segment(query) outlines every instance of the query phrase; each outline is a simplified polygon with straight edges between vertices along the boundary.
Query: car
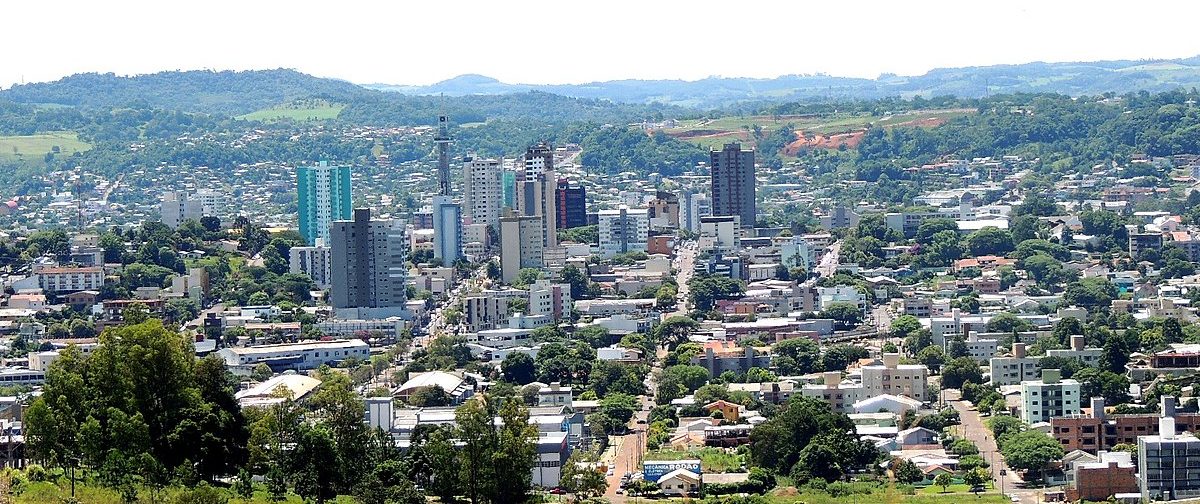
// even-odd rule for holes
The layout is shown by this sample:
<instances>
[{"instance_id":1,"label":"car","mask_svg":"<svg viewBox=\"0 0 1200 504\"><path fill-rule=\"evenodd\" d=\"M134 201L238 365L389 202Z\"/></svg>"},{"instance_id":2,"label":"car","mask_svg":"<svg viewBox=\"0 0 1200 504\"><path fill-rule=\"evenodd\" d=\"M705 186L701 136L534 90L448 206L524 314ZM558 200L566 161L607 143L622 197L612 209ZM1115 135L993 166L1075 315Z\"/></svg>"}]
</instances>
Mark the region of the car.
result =
<instances>
[{"instance_id":1,"label":"car","mask_svg":"<svg viewBox=\"0 0 1200 504\"><path fill-rule=\"evenodd\" d=\"M615 492L617 495L621 495L624 494L624 489L620 488L616 488Z\"/></svg>"},{"instance_id":2,"label":"car","mask_svg":"<svg viewBox=\"0 0 1200 504\"><path fill-rule=\"evenodd\" d=\"M555 487L548 492L555 495L561 495L565 493L563 489L559 487Z\"/></svg>"},{"instance_id":3,"label":"car","mask_svg":"<svg viewBox=\"0 0 1200 504\"><path fill-rule=\"evenodd\" d=\"M610 477L614 475L614 470L613 468L609 468L606 474L606 475Z\"/></svg>"}]
</instances>

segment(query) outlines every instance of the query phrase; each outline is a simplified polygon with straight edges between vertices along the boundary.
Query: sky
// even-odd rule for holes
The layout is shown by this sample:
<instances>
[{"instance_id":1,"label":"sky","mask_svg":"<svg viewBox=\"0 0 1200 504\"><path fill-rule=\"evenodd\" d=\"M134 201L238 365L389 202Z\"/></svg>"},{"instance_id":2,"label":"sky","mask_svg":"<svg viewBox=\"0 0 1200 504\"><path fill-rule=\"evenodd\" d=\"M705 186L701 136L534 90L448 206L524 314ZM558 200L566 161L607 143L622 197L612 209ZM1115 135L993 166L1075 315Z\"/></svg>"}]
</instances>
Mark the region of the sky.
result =
<instances>
[{"instance_id":1,"label":"sky","mask_svg":"<svg viewBox=\"0 0 1200 504\"><path fill-rule=\"evenodd\" d=\"M124 76L169 70L293 68L306 73L359 83L428 84L463 74L482 74L512 83L556 84L621 79L699 79L711 76L758 77L813 73L873 78L884 72L915 76L934 68L1015 63L1176 58L1200 55L1200 37L1195 37L1194 22L1200 15L1200 2L1141 0L1135 2L1032 0L887 1L729 0L477 1L473 0L401 1L206 0L198 2L37 0L5 3L0 15L9 20L0 31L0 88L21 82L50 81L79 72L113 72Z\"/></svg>"}]
</instances>

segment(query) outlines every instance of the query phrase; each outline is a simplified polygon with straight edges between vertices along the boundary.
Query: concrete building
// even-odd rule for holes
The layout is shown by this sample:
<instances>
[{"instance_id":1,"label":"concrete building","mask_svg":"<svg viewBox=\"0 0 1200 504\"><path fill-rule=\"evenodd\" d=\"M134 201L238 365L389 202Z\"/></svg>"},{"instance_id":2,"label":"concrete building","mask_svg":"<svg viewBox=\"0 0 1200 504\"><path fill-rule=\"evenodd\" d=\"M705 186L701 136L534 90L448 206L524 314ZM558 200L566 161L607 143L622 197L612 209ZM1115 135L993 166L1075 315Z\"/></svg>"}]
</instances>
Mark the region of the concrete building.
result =
<instances>
[{"instance_id":1,"label":"concrete building","mask_svg":"<svg viewBox=\"0 0 1200 504\"><path fill-rule=\"evenodd\" d=\"M740 216L732 215L730 216L709 216L700 218L700 224L698 246L700 251L707 251L717 254L724 254L738 251L740 247L741 229Z\"/></svg>"},{"instance_id":2,"label":"concrete building","mask_svg":"<svg viewBox=\"0 0 1200 504\"><path fill-rule=\"evenodd\" d=\"M303 370L313 369L326 364L333 365L352 357L362 360L369 360L369 348L367 343L357 339L266 345L248 347L229 347L218 350L214 353L223 360L228 367L247 372L260 363L266 364L276 371L288 369Z\"/></svg>"},{"instance_id":3,"label":"concrete building","mask_svg":"<svg viewBox=\"0 0 1200 504\"><path fill-rule=\"evenodd\" d=\"M864 386L850 381L843 381L841 371L830 371L823 373L821 384L804 384L801 390L802 396L820 400L830 405L832 411L836 413L853 413L853 405L864 397Z\"/></svg>"},{"instance_id":4,"label":"concrete building","mask_svg":"<svg viewBox=\"0 0 1200 504\"><path fill-rule=\"evenodd\" d=\"M556 201L558 180L556 176L553 161L553 149L544 142L537 145L529 147L522 158L524 169L516 173L516 211L518 215L541 217L541 240L543 248L552 248L557 246L557 218Z\"/></svg>"},{"instance_id":5,"label":"concrete building","mask_svg":"<svg viewBox=\"0 0 1200 504\"><path fill-rule=\"evenodd\" d=\"M841 206L837 206L829 214L820 216L821 228L827 230L853 227L857 226L861 216L853 210Z\"/></svg>"},{"instance_id":6,"label":"concrete building","mask_svg":"<svg viewBox=\"0 0 1200 504\"><path fill-rule=\"evenodd\" d=\"M351 189L351 168L347 166L329 166L327 162L323 161L316 166L302 166L297 168L297 183L299 231L308 245L316 245L320 239L324 243L330 243L330 226L334 221L351 219L352 210Z\"/></svg>"},{"instance_id":7,"label":"concrete building","mask_svg":"<svg viewBox=\"0 0 1200 504\"><path fill-rule=\"evenodd\" d=\"M394 220L373 220L369 209L354 209L352 221L334 221L331 227L331 304L336 309L366 308L370 314L346 318L379 318L398 315L402 312L406 302L407 271L406 264L406 244L403 221Z\"/></svg>"},{"instance_id":8,"label":"concrete building","mask_svg":"<svg viewBox=\"0 0 1200 504\"><path fill-rule=\"evenodd\" d=\"M1004 357L994 357L989 360L989 369L991 385L996 387L1014 385L1018 385L1022 382L1036 380L1040 375L1040 363L1041 357L1026 355L1026 344L1017 342L1012 344L1012 355Z\"/></svg>"},{"instance_id":9,"label":"concrete building","mask_svg":"<svg viewBox=\"0 0 1200 504\"><path fill-rule=\"evenodd\" d=\"M289 248L289 272L307 274L320 289L327 289L331 287L332 273L332 247L323 245L315 246L298 246Z\"/></svg>"},{"instance_id":10,"label":"concrete building","mask_svg":"<svg viewBox=\"0 0 1200 504\"><path fill-rule=\"evenodd\" d=\"M561 229L565 229L587 226L586 190L583 186L570 184L566 179L558 179L555 195L556 207L556 226Z\"/></svg>"},{"instance_id":11,"label":"concrete building","mask_svg":"<svg viewBox=\"0 0 1200 504\"><path fill-rule=\"evenodd\" d=\"M711 341L705 344L703 354L692 357L691 364L703 366L709 370L711 376L718 376L727 370L736 373L744 373L753 367L769 369L772 359L769 348L741 347L730 341Z\"/></svg>"},{"instance_id":12,"label":"concrete building","mask_svg":"<svg viewBox=\"0 0 1200 504\"><path fill-rule=\"evenodd\" d=\"M1138 452L1138 478L1143 502L1154 500L1175 500L1200 497L1200 440L1190 433L1172 434L1175 430L1173 417L1166 416L1160 420L1159 431L1167 434L1139 437L1137 442Z\"/></svg>"},{"instance_id":13,"label":"concrete building","mask_svg":"<svg viewBox=\"0 0 1200 504\"><path fill-rule=\"evenodd\" d=\"M435 196L432 203L433 225L434 233L433 250L434 258L439 260L446 266L451 265L462 256L463 246L462 221L462 208L448 196Z\"/></svg>"},{"instance_id":14,"label":"concrete building","mask_svg":"<svg viewBox=\"0 0 1200 504\"><path fill-rule=\"evenodd\" d=\"M695 233L699 232L701 218L712 214L712 210L711 199L705 194L696 192L684 191L680 199L680 227L688 231Z\"/></svg>"},{"instance_id":15,"label":"concrete building","mask_svg":"<svg viewBox=\"0 0 1200 504\"><path fill-rule=\"evenodd\" d=\"M623 206L618 209L612 210L601 210L598 215L599 253L602 257L611 257L617 254L638 251L645 252L647 248L649 229L649 223L648 210L644 208L633 209Z\"/></svg>"},{"instance_id":16,"label":"concrete building","mask_svg":"<svg viewBox=\"0 0 1200 504\"><path fill-rule=\"evenodd\" d=\"M51 266L37 268L34 275L39 288L46 292L73 292L85 290L100 290L104 283L104 273L102 267L65 267Z\"/></svg>"},{"instance_id":17,"label":"concrete building","mask_svg":"<svg viewBox=\"0 0 1200 504\"><path fill-rule=\"evenodd\" d=\"M501 174L501 167L500 162L494 159L478 159L467 157L463 159L464 202L463 209L465 213L464 223L490 225L496 229L499 225L502 194L500 186Z\"/></svg>"},{"instance_id":18,"label":"concrete building","mask_svg":"<svg viewBox=\"0 0 1200 504\"><path fill-rule=\"evenodd\" d=\"M743 150L738 143L724 144L723 150L710 150L712 214L719 216L739 215L741 227L754 227L756 220L756 182L753 150Z\"/></svg>"},{"instance_id":19,"label":"concrete building","mask_svg":"<svg viewBox=\"0 0 1200 504\"><path fill-rule=\"evenodd\" d=\"M885 353L882 357L882 364L862 366L862 380L864 397L876 396L886 394L908 397L923 402L930 400L926 393L929 373L926 366L918 364L900 364L900 354L892 353Z\"/></svg>"},{"instance_id":20,"label":"concrete building","mask_svg":"<svg viewBox=\"0 0 1200 504\"><path fill-rule=\"evenodd\" d=\"M524 268L540 268L544 266L543 218L539 216L514 216L500 218L500 263L502 279L505 283L512 283L517 277L520 270Z\"/></svg>"},{"instance_id":21,"label":"concrete building","mask_svg":"<svg viewBox=\"0 0 1200 504\"><path fill-rule=\"evenodd\" d=\"M168 191L163 193L160 205L161 222L175 230L183 221L191 219L199 221L203 216L216 216L221 203L221 195L213 191L203 190L194 192L180 191Z\"/></svg>"},{"instance_id":22,"label":"concrete building","mask_svg":"<svg viewBox=\"0 0 1200 504\"><path fill-rule=\"evenodd\" d=\"M1051 434L1063 447L1067 451L1080 450L1091 453L1112 449L1119 444L1136 444L1138 437L1150 435L1160 435L1165 433L1159 431L1161 414L1110 414L1106 412L1104 398L1094 397L1090 401L1090 412L1051 418ZM1200 413L1175 411L1175 402L1173 397L1165 396L1160 399L1162 410L1174 417L1176 430L1165 434L1175 434L1200 430Z\"/></svg>"},{"instance_id":23,"label":"concrete building","mask_svg":"<svg viewBox=\"0 0 1200 504\"><path fill-rule=\"evenodd\" d=\"M528 315L545 315L556 321L569 317L572 301L570 290L570 284L555 284L543 278L532 283L528 289Z\"/></svg>"},{"instance_id":24,"label":"concrete building","mask_svg":"<svg viewBox=\"0 0 1200 504\"><path fill-rule=\"evenodd\" d=\"M1043 369L1041 379L1033 381L1023 381L1020 385L1022 404L1021 419L1027 423L1050 422L1052 418L1059 416L1079 415L1081 406L1081 386L1078 381L1070 379L1062 379L1060 371L1056 369Z\"/></svg>"},{"instance_id":25,"label":"concrete building","mask_svg":"<svg viewBox=\"0 0 1200 504\"><path fill-rule=\"evenodd\" d=\"M658 229L677 229L679 226L680 210L680 203L676 194L664 191L656 191L656 196L647 203L650 222L651 227Z\"/></svg>"}]
</instances>

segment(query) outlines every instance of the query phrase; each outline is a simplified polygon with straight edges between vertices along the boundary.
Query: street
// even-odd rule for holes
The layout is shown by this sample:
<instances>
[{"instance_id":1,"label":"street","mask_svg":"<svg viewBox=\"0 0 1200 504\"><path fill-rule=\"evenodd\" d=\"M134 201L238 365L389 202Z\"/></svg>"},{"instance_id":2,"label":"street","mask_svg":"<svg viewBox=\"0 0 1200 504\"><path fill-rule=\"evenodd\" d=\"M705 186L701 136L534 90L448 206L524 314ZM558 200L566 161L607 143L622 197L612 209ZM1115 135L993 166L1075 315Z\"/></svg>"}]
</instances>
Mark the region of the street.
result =
<instances>
[{"instance_id":1,"label":"street","mask_svg":"<svg viewBox=\"0 0 1200 504\"><path fill-rule=\"evenodd\" d=\"M1019 497L1022 504L1035 504L1041 502L1041 492L1035 489L1017 488L1023 482L1017 472L1009 469L1001 456L991 432L985 425L977 410L969 402L962 400L960 391L956 389L943 390L945 401L950 404L960 416L960 425L953 427L954 433L974 443L978 448L982 457L990 463L995 488L1001 492Z\"/></svg>"}]
</instances>

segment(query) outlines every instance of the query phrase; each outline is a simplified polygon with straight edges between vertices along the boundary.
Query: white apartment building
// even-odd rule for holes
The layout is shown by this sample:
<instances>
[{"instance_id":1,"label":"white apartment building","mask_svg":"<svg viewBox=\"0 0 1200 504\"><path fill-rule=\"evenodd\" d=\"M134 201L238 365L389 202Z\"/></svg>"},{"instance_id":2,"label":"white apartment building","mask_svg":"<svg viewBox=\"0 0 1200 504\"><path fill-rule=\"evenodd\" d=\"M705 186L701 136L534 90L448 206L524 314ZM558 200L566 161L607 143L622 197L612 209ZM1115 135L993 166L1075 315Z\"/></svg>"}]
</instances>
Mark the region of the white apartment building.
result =
<instances>
[{"instance_id":1,"label":"white apartment building","mask_svg":"<svg viewBox=\"0 0 1200 504\"><path fill-rule=\"evenodd\" d=\"M519 270L527 268L542 268L544 264L543 220L541 216L514 216L501 218L499 231L501 240L500 255L501 279L506 283L512 283L518 276Z\"/></svg>"},{"instance_id":2,"label":"white apartment building","mask_svg":"<svg viewBox=\"0 0 1200 504\"><path fill-rule=\"evenodd\" d=\"M330 289L332 274L331 270L332 260L332 249L324 244L314 246L297 246L289 248L289 272L307 274L320 289Z\"/></svg>"},{"instance_id":3,"label":"white apartment building","mask_svg":"<svg viewBox=\"0 0 1200 504\"><path fill-rule=\"evenodd\" d=\"M1041 422L1048 422L1054 417L1079 414L1081 406L1081 386L1078 381L1070 379L1061 379L1061 372L1056 369L1043 369L1041 380L1023 381L1020 385L1022 404L1021 419L1029 424Z\"/></svg>"},{"instance_id":4,"label":"white apartment building","mask_svg":"<svg viewBox=\"0 0 1200 504\"><path fill-rule=\"evenodd\" d=\"M865 397L872 397L884 394L908 397L923 402L930 400L927 396L928 370L926 366L917 364L900 364L900 353L885 353L882 357L882 364L862 367L862 381Z\"/></svg>"},{"instance_id":5,"label":"white apartment building","mask_svg":"<svg viewBox=\"0 0 1200 504\"><path fill-rule=\"evenodd\" d=\"M740 247L741 229L740 218L736 216L708 216L700 218L700 227L698 244L701 251L710 251L715 254L722 254L737 251Z\"/></svg>"},{"instance_id":6,"label":"white apartment building","mask_svg":"<svg viewBox=\"0 0 1200 504\"><path fill-rule=\"evenodd\" d=\"M495 159L476 159L468 157L463 161L464 179L464 202L465 222L483 224L498 227L502 200L501 185L501 163Z\"/></svg>"},{"instance_id":7,"label":"white apartment building","mask_svg":"<svg viewBox=\"0 0 1200 504\"><path fill-rule=\"evenodd\" d=\"M801 389L801 396L820 400L830 405L832 411L836 413L853 413L853 404L864 398L864 385L848 381L843 381L841 371L830 371L823 373L823 382L819 384L805 384Z\"/></svg>"},{"instance_id":8,"label":"white apartment building","mask_svg":"<svg viewBox=\"0 0 1200 504\"><path fill-rule=\"evenodd\" d=\"M990 376L991 385L995 387L1017 385L1023 382L1037 380L1040 375L1040 356L1027 356L1025 343L1013 343L1011 356L1003 357L994 357L989 360Z\"/></svg>"},{"instance_id":9,"label":"white apartment building","mask_svg":"<svg viewBox=\"0 0 1200 504\"><path fill-rule=\"evenodd\" d=\"M198 221L205 216L214 216L218 214L218 209L221 205L221 195L213 191L205 190L191 192L187 191L167 191L162 194L160 205L160 212L162 222L173 229L177 228L184 220L193 219Z\"/></svg>"},{"instance_id":10,"label":"white apartment building","mask_svg":"<svg viewBox=\"0 0 1200 504\"><path fill-rule=\"evenodd\" d=\"M50 267L41 267L35 271L38 287L47 292L75 292L83 290L100 290L104 282L103 267L62 267L52 266Z\"/></svg>"},{"instance_id":11,"label":"white apartment building","mask_svg":"<svg viewBox=\"0 0 1200 504\"><path fill-rule=\"evenodd\" d=\"M823 310L835 303L848 303L856 305L865 315L868 305L866 296L855 287L847 285L839 285L832 287L817 287L817 304L819 309Z\"/></svg>"},{"instance_id":12,"label":"white apartment building","mask_svg":"<svg viewBox=\"0 0 1200 504\"><path fill-rule=\"evenodd\" d=\"M618 209L600 210L598 217L599 248L598 253L603 257L611 257L619 253L639 251L645 252L647 248L649 225L648 208L631 208L623 206Z\"/></svg>"}]
</instances>

